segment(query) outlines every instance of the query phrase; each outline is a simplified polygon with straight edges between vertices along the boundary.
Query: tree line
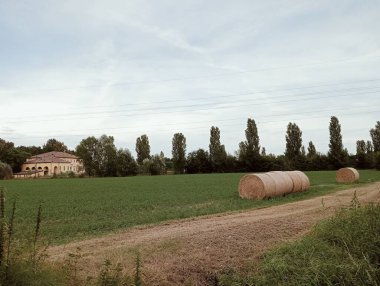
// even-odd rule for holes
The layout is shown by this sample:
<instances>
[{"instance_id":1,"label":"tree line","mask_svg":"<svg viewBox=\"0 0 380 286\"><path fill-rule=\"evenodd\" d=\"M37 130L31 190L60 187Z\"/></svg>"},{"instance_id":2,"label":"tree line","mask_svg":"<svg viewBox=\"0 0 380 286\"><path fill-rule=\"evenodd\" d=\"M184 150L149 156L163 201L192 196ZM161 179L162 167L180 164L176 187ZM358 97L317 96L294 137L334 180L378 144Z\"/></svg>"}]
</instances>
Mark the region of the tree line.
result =
<instances>
[{"instance_id":1,"label":"tree line","mask_svg":"<svg viewBox=\"0 0 380 286\"><path fill-rule=\"evenodd\" d=\"M220 139L220 129L215 126L210 127L209 150L200 149L187 153L186 146L186 137L181 133L173 134L171 158L165 157L163 152L151 155L149 139L145 133L136 139L135 151L137 155L135 159L127 148L116 149L113 136L102 135L98 138L91 136L82 140L74 150L69 150L65 144L55 139L49 139L42 147L34 146L14 146L13 142L8 142L0 138L0 178L8 177L10 172L18 172L25 160L31 156L46 152L55 151L66 152L74 154L81 158L88 176L130 176L141 174L162 175L169 171L177 174L190 173L235 172L261 172L275 170L332 170L347 166L353 166L359 168L375 168L380 169L380 120L370 131L371 141L357 140L356 154L349 154L348 150L343 146L341 131L341 126L337 117L331 116L329 127L330 138L328 154L323 154L317 151L313 141L308 142L306 149L302 139L302 131L296 123L289 122L285 136L286 141L285 153L281 155L267 154L265 147L261 146L255 119L248 118L245 133L245 141L240 142L238 150L233 154L228 154Z\"/></svg>"}]
</instances>

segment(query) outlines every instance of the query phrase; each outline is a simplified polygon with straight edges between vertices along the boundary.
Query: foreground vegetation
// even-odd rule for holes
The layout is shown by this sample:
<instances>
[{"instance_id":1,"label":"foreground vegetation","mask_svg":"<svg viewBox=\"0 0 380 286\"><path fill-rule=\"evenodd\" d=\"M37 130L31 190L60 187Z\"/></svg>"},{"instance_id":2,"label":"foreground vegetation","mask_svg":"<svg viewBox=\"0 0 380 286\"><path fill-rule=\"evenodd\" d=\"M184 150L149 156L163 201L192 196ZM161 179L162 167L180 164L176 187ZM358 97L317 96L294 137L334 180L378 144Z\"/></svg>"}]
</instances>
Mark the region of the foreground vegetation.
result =
<instances>
[{"instance_id":1,"label":"foreground vegetation","mask_svg":"<svg viewBox=\"0 0 380 286\"><path fill-rule=\"evenodd\" d=\"M221 286L234 285L380 285L380 205L369 205L362 208L354 197L352 207L348 209L343 209L334 217L316 225L311 234L295 242L283 245L265 254L257 269L252 269L250 274L245 277L240 277L232 271L228 271L220 275L217 284Z\"/></svg>"},{"instance_id":2,"label":"foreground vegetation","mask_svg":"<svg viewBox=\"0 0 380 286\"><path fill-rule=\"evenodd\" d=\"M336 216L321 222L315 226L310 234L295 242L284 244L264 254L260 263L250 267L248 274L241 276L232 270L228 270L217 274L212 285L225 286L252 285L380 285L380 206L372 204L362 207L355 194L352 200L351 207L341 210ZM34 219L33 231L27 239L22 240L14 239L13 235L20 227L15 223L16 204L12 203L12 209L9 217L4 216L4 198L1 190L0 199L1 230L0 235L0 285L14 286L19 285L64 285L135 286L144 285L141 271L143 271L138 252L136 257L133 276L123 273L121 265L115 265L110 261L105 261L103 267L95 277L88 277L85 281L78 277L77 272L80 268L79 261L80 255L70 254L67 260L59 269L51 266L45 262L43 248L39 237L41 228L41 206L37 211L37 215Z\"/></svg>"},{"instance_id":3,"label":"foreground vegetation","mask_svg":"<svg viewBox=\"0 0 380 286\"><path fill-rule=\"evenodd\" d=\"M239 180L243 174L178 175L174 176L143 176L123 178L67 179L14 180L0 182L6 189L6 197L11 202L17 197L16 223L22 231L14 233L17 238L28 237L33 231L34 219L30 214L35 212L41 202L43 219L41 237L51 244L58 244L117 231L133 226L140 225L154 224L169 220L264 207L313 197L349 187L348 185L339 185L335 183L335 171L323 171L321 172L307 172L312 185L309 191L269 200L257 201L243 200L239 198L237 190ZM360 171L360 182L363 183L380 180L380 171ZM9 215L11 210L9 203L6 211Z\"/></svg>"}]
</instances>

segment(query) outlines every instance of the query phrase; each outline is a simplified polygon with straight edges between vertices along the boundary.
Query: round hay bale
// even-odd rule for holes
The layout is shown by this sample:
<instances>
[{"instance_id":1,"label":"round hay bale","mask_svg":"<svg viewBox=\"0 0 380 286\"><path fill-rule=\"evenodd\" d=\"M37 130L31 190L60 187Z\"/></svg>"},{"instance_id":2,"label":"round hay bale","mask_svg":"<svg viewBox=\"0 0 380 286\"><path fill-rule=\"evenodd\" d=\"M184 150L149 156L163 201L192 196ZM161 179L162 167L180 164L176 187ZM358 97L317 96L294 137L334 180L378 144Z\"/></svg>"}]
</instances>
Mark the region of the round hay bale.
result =
<instances>
[{"instance_id":1,"label":"round hay bale","mask_svg":"<svg viewBox=\"0 0 380 286\"><path fill-rule=\"evenodd\" d=\"M301 177L302 183L302 192L305 191L309 188L310 188L310 183L309 179L304 172L299 171L295 171L293 172L297 172L297 174Z\"/></svg>"},{"instance_id":2,"label":"round hay bale","mask_svg":"<svg viewBox=\"0 0 380 286\"><path fill-rule=\"evenodd\" d=\"M359 174L357 170L353 168L340 168L336 173L336 181L339 183L353 183L359 180Z\"/></svg>"},{"instance_id":3,"label":"round hay bale","mask_svg":"<svg viewBox=\"0 0 380 286\"><path fill-rule=\"evenodd\" d=\"M278 179L282 181L280 187L281 188L276 188L276 191L279 196L282 195L284 195L292 192L293 190L293 182L291 178L286 172L280 171L273 171L269 173L271 173L274 174L280 178Z\"/></svg>"},{"instance_id":4,"label":"round hay bale","mask_svg":"<svg viewBox=\"0 0 380 286\"><path fill-rule=\"evenodd\" d=\"M240 179L239 186L239 194L241 198L252 199L261 199L269 197L275 193L275 189L276 187L275 183L271 177L266 174L262 173L263 174L248 174L244 176Z\"/></svg>"},{"instance_id":5,"label":"round hay bale","mask_svg":"<svg viewBox=\"0 0 380 286\"><path fill-rule=\"evenodd\" d=\"M292 192L301 192L302 190L302 179L300 175L297 172L293 171L288 171L284 172L287 173L292 180L293 182L293 188Z\"/></svg>"}]
</instances>

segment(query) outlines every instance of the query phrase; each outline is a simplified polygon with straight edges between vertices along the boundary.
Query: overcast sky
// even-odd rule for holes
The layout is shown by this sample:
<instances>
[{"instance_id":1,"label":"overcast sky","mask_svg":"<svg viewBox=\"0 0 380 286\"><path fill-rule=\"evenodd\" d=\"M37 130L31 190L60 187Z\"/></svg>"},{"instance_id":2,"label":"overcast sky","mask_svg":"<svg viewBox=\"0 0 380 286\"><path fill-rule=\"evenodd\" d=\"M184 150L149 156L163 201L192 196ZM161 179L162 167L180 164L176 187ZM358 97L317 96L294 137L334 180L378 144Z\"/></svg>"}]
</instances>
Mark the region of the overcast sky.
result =
<instances>
[{"instance_id":1,"label":"overcast sky","mask_svg":"<svg viewBox=\"0 0 380 286\"><path fill-rule=\"evenodd\" d=\"M296 122L303 132L303 143L314 142L318 151L328 151L330 117L335 114L341 122L344 147L354 154L357 139L370 140L369 131L380 118L380 0L303 1L254 0L240 1L153 0L87 1L20 1L2 0L0 6L0 137L19 145L42 145L50 138L57 138L73 150L87 136L114 135L117 147L129 148L134 154L136 138L144 133L149 136L152 154L164 151L166 156L171 157L171 141L174 133L181 132L186 136L188 152L201 148L208 149L210 126L218 126L221 131L221 140L230 154L236 152L239 142L245 140L246 118L254 118L257 124L261 143L269 153L282 154L285 149L285 133L288 122Z\"/></svg>"}]
</instances>

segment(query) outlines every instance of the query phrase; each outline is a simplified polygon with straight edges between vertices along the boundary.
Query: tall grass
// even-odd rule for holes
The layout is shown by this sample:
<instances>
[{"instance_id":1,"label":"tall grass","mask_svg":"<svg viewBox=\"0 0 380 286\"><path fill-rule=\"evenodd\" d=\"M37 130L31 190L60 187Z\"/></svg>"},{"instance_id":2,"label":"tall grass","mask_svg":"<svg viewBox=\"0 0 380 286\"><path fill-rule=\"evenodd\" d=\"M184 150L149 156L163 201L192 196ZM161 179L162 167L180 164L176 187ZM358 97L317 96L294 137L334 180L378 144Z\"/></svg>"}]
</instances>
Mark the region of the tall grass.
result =
<instances>
[{"instance_id":1,"label":"tall grass","mask_svg":"<svg viewBox=\"0 0 380 286\"><path fill-rule=\"evenodd\" d=\"M257 269L248 277L242 277L233 272L228 272L219 276L220 285L347 285L380 285L380 205L369 205L362 208L354 197L352 207L341 211L334 217L316 225L311 234L295 242L283 245L265 254Z\"/></svg>"}]
</instances>

